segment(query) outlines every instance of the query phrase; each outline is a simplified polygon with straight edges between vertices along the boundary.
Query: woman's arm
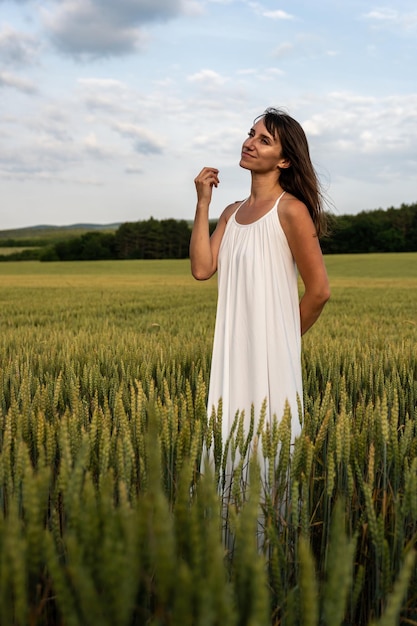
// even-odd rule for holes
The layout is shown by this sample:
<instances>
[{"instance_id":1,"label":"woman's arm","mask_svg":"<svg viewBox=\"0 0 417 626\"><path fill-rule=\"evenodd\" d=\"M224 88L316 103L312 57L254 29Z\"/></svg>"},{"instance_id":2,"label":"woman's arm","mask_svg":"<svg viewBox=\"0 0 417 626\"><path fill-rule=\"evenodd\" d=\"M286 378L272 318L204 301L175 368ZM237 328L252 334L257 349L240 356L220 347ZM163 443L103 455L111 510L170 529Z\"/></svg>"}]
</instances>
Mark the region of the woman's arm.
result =
<instances>
[{"instance_id":1,"label":"woman's arm","mask_svg":"<svg viewBox=\"0 0 417 626\"><path fill-rule=\"evenodd\" d=\"M227 207L220 217L215 230L210 238L209 227L209 208L212 196L212 188L219 185L218 170L214 168L205 167L194 180L197 193L197 203L194 223L191 236L190 245L190 258L192 275L198 280L205 280L211 277L217 271L217 259L221 241L226 225L229 206Z\"/></svg>"},{"instance_id":2,"label":"woman's arm","mask_svg":"<svg viewBox=\"0 0 417 626\"><path fill-rule=\"evenodd\" d=\"M305 289L300 301L301 334L305 333L317 320L330 296L330 290L328 278L319 242L313 222L306 206L301 202L291 196L287 198L284 196L279 205L279 217Z\"/></svg>"}]
</instances>

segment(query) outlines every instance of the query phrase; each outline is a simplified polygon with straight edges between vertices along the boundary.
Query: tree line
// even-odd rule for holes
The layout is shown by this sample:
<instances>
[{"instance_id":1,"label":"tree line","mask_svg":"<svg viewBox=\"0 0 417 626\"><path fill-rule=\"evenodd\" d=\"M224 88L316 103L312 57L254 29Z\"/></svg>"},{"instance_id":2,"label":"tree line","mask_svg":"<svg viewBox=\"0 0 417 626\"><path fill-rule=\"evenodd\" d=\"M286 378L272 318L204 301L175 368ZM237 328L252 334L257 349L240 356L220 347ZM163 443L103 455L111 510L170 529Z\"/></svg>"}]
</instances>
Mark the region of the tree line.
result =
<instances>
[{"instance_id":1,"label":"tree line","mask_svg":"<svg viewBox=\"0 0 417 626\"><path fill-rule=\"evenodd\" d=\"M25 250L4 256L0 256L0 260L25 260L38 259L42 261L125 259L182 259L188 257L191 226L186 220L167 219L158 221L152 217L148 220L122 223L115 232L95 230L86 233L37 248ZM321 244L324 254L387 252L404 252L417 251L417 203L413 204L403 204L398 208L381 209L366 211L353 215L329 215L331 227L330 235L322 240ZM214 230L216 223L210 221L210 233Z\"/></svg>"},{"instance_id":2,"label":"tree line","mask_svg":"<svg viewBox=\"0 0 417 626\"><path fill-rule=\"evenodd\" d=\"M178 220L172 219L158 220L151 218L144 221L122 223L115 233L95 231L88 232L78 237L56 243L42 252L39 260L48 261L127 259L178 259L187 258L189 249L190 229L187 220Z\"/></svg>"},{"instance_id":3,"label":"tree line","mask_svg":"<svg viewBox=\"0 0 417 626\"><path fill-rule=\"evenodd\" d=\"M162 259L175 258L179 259L188 257L191 228L187 221L171 219L158 221L152 218L145 221L121 224L116 233L90 232L76 239L55 244L52 254L55 260L98 259ZM330 235L322 240L321 244L324 254L387 252L404 252L417 251L417 204L403 204L398 208L381 209L366 211L353 215L329 215L330 227ZM216 223L210 221L210 233L214 230Z\"/></svg>"},{"instance_id":4,"label":"tree line","mask_svg":"<svg viewBox=\"0 0 417 626\"><path fill-rule=\"evenodd\" d=\"M417 203L408 205L403 203L399 208L390 207L386 210L381 209L366 211L353 215L330 216L331 231L329 236L323 239L321 243L323 252L327 254L387 252L408 252L417 251Z\"/></svg>"}]
</instances>

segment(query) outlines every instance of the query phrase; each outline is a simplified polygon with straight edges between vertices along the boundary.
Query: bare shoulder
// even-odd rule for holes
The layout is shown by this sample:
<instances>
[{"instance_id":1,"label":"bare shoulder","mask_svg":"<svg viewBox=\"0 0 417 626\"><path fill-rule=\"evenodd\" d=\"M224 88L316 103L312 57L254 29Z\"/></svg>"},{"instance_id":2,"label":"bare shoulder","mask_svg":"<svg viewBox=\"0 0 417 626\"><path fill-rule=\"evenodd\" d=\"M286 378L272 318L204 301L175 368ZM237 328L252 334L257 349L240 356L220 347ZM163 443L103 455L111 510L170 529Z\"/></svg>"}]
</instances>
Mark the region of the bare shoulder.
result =
<instances>
[{"instance_id":1,"label":"bare shoulder","mask_svg":"<svg viewBox=\"0 0 417 626\"><path fill-rule=\"evenodd\" d=\"M282 198L278 206L278 214L281 225L287 237L298 236L302 233L306 235L316 235L316 230L313 221L306 205L301 201L287 192Z\"/></svg>"},{"instance_id":2,"label":"bare shoulder","mask_svg":"<svg viewBox=\"0 0 417 626\"><path fill-rule=\"evenodd\" d=\"M224 229L228 221L233 214L241 203L241 201L237 201L227 206L226 207L221 214L218 220L216 230L221 230L222 228Z\"/></svg>"},{"instance_id":3,"label":"bare shoulder","mask_svg":"<svg viewBox=\"0 0 417 626\"><path fill-rule=\"evenodd\" d=\"M285 194L280 201L278 207L278 211L280 219L283 222L290 223L296 220L310 218L310 215L306 205L300 200L291 194L285 192Z\"/></svg>"},{"instance_id":4,"label":"bare shoulder","mask_svg":"<svg viewBox=\"0 0 417 626\"><path fill-rule=\"evenodd\" d=\"M223 218L226 224L230 218L237 209L239 206L243 201L236 201L226 207L223 212L220 218L220 219Z\"/></svg>"},{"instance_id":5,"label":"bare shoulder","mask_svg":"<svg viewBox=\"0 0 417 626\"><path fill-rule=\"evenodd\" d=\"M222 237L226 227L228 221L233 214L241 202L234 202L226 207L221 214L217 222L215 230L213 234L212 239L220 241Z\"/></svg>"}]
</instances>

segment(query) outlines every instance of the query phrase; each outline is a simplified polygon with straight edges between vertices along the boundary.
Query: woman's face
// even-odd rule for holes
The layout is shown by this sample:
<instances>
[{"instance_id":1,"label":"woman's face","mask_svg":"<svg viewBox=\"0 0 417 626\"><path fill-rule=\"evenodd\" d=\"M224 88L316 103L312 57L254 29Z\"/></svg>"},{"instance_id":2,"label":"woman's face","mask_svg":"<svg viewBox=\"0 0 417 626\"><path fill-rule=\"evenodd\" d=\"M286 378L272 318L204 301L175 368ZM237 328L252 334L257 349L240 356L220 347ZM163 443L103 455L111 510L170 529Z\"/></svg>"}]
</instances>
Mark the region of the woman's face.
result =
<instances>
[{"instance_id":1,"label":"woman's face","mask_svg":"<svg viewBox=\"0 0 417 626\"><path fill-rule=\"evenodd\" d=\"M244 142L242 146L240 165L243 168L258 172L276 171L280 167L284 167L287 160L282 157L282 149L280 140L277 134L276 138L268 132L264 123L263 119L259 119L254 125L248 133L248 137Z\"/></svg>"}]
</instances>

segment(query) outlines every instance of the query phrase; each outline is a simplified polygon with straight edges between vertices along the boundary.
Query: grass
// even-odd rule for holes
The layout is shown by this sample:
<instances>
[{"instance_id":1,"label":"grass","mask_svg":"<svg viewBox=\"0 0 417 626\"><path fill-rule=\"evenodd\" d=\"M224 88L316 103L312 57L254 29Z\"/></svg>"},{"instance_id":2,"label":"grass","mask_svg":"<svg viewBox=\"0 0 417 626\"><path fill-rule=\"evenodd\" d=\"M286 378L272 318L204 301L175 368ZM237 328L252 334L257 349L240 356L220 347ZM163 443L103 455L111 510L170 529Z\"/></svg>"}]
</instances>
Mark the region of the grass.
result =
<instances>
[{"instance_id":1,"label":"grass","mask_svg":"<svg viewBox=\"0 0 417 626\"><path fill-rule=\"evenodd\" d=\"M326 262L331 276L335 278L356 278L381 279L385 280L394 279L417 279L416 253L376 253L374 254L336 255L330 255L326 257Z\"/></svg>"},{"instance_id":2,"label":"grass","mask_svg":"<svg viewBox=\"0 0 417 626\"><path fill-rule=\"evenodd\" d=\"M25 250L29 250L36 249L35 246L22 246L20 247L0 247L0 255L5 256L7 256L11 254L19 253Z\"/></svg>"}]
</instances>

